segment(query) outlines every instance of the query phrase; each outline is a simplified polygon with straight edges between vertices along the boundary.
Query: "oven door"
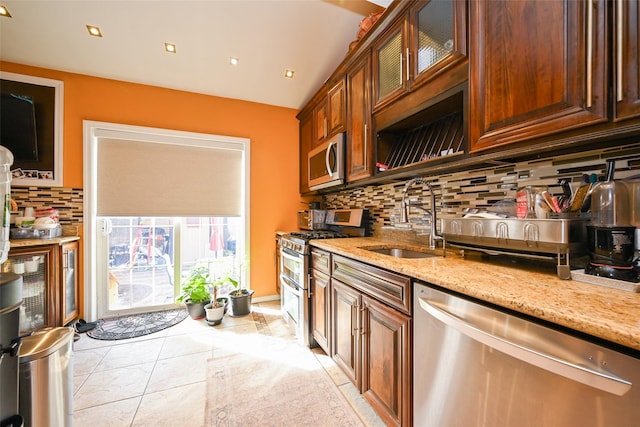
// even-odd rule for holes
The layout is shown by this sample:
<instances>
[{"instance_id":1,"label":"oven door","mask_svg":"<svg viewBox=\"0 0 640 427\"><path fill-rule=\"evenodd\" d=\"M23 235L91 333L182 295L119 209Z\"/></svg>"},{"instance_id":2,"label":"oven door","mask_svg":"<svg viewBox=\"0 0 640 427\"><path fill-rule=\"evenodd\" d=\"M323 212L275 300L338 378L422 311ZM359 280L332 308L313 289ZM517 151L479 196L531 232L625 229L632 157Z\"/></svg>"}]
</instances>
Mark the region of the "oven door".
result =
<instances>
[{"instance_id":1,"label":"oven door","mask_svg":"<svg viewBox=\"0 0 640 427\"><path fill-rule=\"evenodd\" d=\"M311 345L309 329L310 307L310 302L308 292L306 288L306 261L307 257L301 254L297 254L287 249L283 248L281 256L281 274L280 278L281 298L281 307L284 320L295 332L298 339L307 346Z\"/></svg>"}]
</instances>

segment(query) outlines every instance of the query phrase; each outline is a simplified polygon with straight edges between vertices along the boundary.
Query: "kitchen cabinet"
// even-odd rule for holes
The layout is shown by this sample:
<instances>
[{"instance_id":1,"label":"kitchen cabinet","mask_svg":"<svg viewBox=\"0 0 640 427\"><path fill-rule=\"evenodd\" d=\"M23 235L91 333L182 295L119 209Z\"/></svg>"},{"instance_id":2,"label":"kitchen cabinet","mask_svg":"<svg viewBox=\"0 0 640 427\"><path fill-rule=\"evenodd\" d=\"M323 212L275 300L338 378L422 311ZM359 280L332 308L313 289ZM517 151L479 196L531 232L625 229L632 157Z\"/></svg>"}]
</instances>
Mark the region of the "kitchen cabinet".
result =
<instances>
[{"instance_id":1,"label":"kitchen cabinet","mask_svg":"<svg viewBox=\"0 0 640 427\"><path fill-rule=\"evenodd\" d=\"M361 294L348 285L344 284L337 280L331 278L331 321L332 325L331 334L332 350L330 354L335 362L349 379L353 383L360 389L360 337L358 333L360 324L359 313Z\"/></svg>"},{"instance_id":2,"label":"kitchen cabinet","mask_svg":"<svg viewBox=\"0 0 640 427\"><path fill-rule=\"evenodd\" d=\"M615 99L615 116L613 120L617 121L640 116L640 9L638 0L615 0L614 5L614 27L613 31L614 59L613 67L614 71Z\"/></svg>"},{"instance_id":3,"label":"kitchen cabinet","mask_svg":"<svg viewBox=\"0 0 640 427\"><path fill-rule=\"evenodd\" d=\"M346 120L346 103L345 84L344 79L342 79L329 89L325 98L321 100L314 109L314 138L312 148L317 146L330 137L340 132L344 131Z\"/></svg>"},{"instance_id":4,"label":"kitchen cabinet","mask_svg":"<svg viewBox=\"0 0 640 427\"><path fill-rule=\"evenodd\" d=\"M275 277L275 286L278 296L280 293L280 286L281 264L281 252L280 235L276 233L275 240L275 268L276 272Z\"/></svg>"},{"instance_id":5,"label":"kitchen cabinet","mask_svg":"<svg viewBox=\"0 0 640 427\"><path fill-rule=\"evenodd\" d=\"M63 326L68 324L79 316L79 286L78 259L78 241L66 243L61 245L60 250L61 255L60 266L60 282L61 288L59 291L61 299L60 315L62 320L60 322Z\"/></svg>"},{"instance_id":6,"label":"kitchen cabinet","mask_svg":"<svg viewBox=\"0 0 640 427\"><path fill-rule=\"evenodd\" d=\"M471 1L470 22L471 45L470 52L470 151L474 152L573 129L582 128L607 121L607 23L606 16L607 2L599 1L550 0L542 2L534 0L512 1Z\"/></svg>"},{"instance_id":7,"label":"kitchen cabinet","mask_svg":"<svg viewBox=\"0 0 640 427\"><path fill-rule=\"evenodd\" d=\"M298 117L300 122L299 129L299 192L302 194L310 192L309 183L308 155L311 149L314 137L313 132L313 116L312 112L308 112L305 114Z\"/></svg>"},{"instance_id":8,"label":"kitchen cabinet","mask_svg":"<svg viewBox=\"0 0 640 427\"><path fill-rule=\"evenodd\" d=\"M409 10L387 29L386 33L373 43L374 111L382 108L407 92L411 91L466 59L466 1L449 0L445 1L427 0L416 2Z\"/></svg>"},{"instance_id":9,"label":"kitchen cabinet","mask_svg":"<svg viewBox=\"0 0 640 427\"><path fill-rule=\"evenodd\" d=\"M411 318L367 296L362 297L362 324L360 330L362 353L362 369L361 392L388 425L409 425L411 418L411 406L403 400L410 398L412 394L411 383L411 354L407 350L412 348L411 343Z\"/></svg>"},{"instance_id":10,"label":"kitchen cabinet","mask_svg":"<svg viewBox=\"0 0 640 427\"><path fill-rule=\"evenodd\" d=\"M411 306L411 291L409 278L337 255L332 254L331 287L331 327L332 358L359 390L387 425L411 425Z\"/></svg>"},{"instance_id":11,"label":"kitchen cabinet","mask_svg":"<svg viewBox=\"0 0 640 427\"><path fill-rule=\"evenodd\" d=\"M20 329L23 334L43 327L67 325L78 317L80 313L79 297L78 246L77 238L67 238L50 242L42 241L32 245L12 245L8 255L8 259L2 266L3 271L15 271L23 277L23 304L21 308Z\"/></svg>"},{"instance_id":12,"label":"kitchen cabinet","mask_svg":"<svg viewBox=\"0 0 640 427\"><path fill-rule=\"evenodd\" d=\"M347 182L353 182L360 179L369 177L373 175L373 152L371 118L371 98L370 93L371 69L370 52L368 51L346 72L348 101L347 108L347 139L346 144L347 156Z\"/></svg>"},{"instance_id":13,"label":"kitchen cabinet","mask_svg":"<svg viewBox=\"0 0 640 427\"><path fill-rule=\"evenodd\" d=\"M20 309L20 333L26 333L39 328L50 326L58 326L58 289L55 285L56 281L56 270L55 266L56 256L56 247L52 245L41 247L29 247L10 250L7 261L3 265L3 271L12 271L22 276L23 282L23 303Z\"/></svg>"},{"instance_id":14,"label":"kitchen cabinet","mask_svg":"<svg viewBox=\"0 0 640 427\"><path fill-rule=\"evenodd\" d=\"M313 248L311 249L311 261L312 265L310 286L311 290L312 315L311 320L312 335L317 344L328 354L331 354L329 336L330 338L330 276L330 253Z\"/></svg>"}]
</instances>

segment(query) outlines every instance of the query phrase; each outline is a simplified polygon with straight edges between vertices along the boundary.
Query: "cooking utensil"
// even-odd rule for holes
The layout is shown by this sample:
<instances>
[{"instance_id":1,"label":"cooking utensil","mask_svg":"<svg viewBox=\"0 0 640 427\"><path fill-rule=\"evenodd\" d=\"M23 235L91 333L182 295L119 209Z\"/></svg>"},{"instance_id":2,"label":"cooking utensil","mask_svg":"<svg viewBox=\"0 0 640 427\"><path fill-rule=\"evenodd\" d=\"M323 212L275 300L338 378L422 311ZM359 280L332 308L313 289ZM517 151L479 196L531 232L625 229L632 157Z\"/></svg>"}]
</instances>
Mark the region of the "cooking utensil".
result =
<instances>
[{"instance_id":1,"label":"cooking utensil","mask_svg":"<svg viewBox=\"0 0 640 427\"><path fill-rule=\"evenodd\" d=\"M581 211L585 203L587 196L590 192L592 184L588 183L582 183L576 190L572 197L570 204L569 210L572 212L576 212Z\"/></svg>"}]
</instances>

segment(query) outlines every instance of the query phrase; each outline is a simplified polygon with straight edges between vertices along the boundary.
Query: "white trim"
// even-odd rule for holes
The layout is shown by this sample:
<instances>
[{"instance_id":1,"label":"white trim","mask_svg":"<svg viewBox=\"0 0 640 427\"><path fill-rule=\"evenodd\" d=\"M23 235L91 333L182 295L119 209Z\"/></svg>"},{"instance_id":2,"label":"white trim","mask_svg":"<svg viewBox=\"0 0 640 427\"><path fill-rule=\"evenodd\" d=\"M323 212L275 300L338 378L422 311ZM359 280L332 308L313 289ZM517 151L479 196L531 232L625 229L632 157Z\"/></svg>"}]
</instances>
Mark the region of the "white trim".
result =
<instances>
[{"instance_id":1,"label":"white trim","mask_svg":"<svg viewBox=\"0 0 640 427\"><path fill-rule=\"evenodd\" d=\"M96 200L97 176L95 166L97 162L97 146L99 137L111 137L123 139L129 138L148 141L192 145L226 144L237 149L239 143L243 149L243 160L245 172L242 187L244 191L243 205L245 222L244 251L245 260L242 264L241 281L245 287L250 289L249 259L250 247L250 140L246 138L223 136L165 129L136 126L84 120L83 125L83 162L84 214L83 212L85 259L84 279L85 291L84 305L85 319L90 320L96 320L99 310L97 303L97 273L96 269L97 257L97 244L98 240L96 218L97 198Z\"/></svg>"},{"instance_id":2,"label":"white trim","mask_svg":"<svg viewBox=\"0 0 640 427\"><path fill-rule=\"evenodd\" d=\"M0 79L51 87L55 88L54 107L54 152L53 179L25 178L12 178L12 185L19 186L38 186L63 187L63 138L64 134L63 130L64 114L64 82L62 81L32 76L0 71Z\"/></svg>"}]
</instances>

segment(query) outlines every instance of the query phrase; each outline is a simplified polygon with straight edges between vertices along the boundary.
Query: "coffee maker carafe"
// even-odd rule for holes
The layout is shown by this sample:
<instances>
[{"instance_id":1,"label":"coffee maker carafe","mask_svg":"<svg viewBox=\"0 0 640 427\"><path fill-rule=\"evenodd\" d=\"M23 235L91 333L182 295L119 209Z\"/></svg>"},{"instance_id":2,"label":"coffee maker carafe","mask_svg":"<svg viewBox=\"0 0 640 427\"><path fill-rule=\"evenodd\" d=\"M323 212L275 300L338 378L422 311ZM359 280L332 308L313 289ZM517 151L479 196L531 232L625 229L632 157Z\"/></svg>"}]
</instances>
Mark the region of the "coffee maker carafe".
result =
<instances>
[{"instance_id":1,"label":"coffee maker carafe","mask_svg":"<svg viewBox=\"0 0 640 427\"><path fill-rule=\"evenodd\" d=\"M587 226L588 236L588 245L590 260L585 269L585 273L592 275L633 282L638 282L638 273L634 265L635 233L635 227L631 220L631 207L628 189L624 182L614 180L615 160L608 160L607 166L606 181L600 183L593 189L591 197L591 220Z\"/></svg>"}]
</instances>

